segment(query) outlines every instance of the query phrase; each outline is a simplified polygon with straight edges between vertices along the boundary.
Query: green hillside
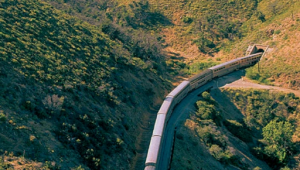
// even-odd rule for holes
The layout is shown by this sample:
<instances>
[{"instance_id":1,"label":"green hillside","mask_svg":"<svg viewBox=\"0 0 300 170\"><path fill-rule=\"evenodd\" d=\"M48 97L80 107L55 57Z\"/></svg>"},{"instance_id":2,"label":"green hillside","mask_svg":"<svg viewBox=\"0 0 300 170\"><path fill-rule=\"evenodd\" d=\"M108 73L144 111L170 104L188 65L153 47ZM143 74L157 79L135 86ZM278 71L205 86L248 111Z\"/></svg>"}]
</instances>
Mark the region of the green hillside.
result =
<instances>
[{"instance_id":1,"label":"green hillside","mask_svg":"<svg viewBox=\"0 0 300 170\"><path fill-rule=\"evenodd\" d=\"M274 1L270 2L266 1L262 1L259 5L259 10L263 12L265 16L265 21L262 22L256 18L253 18L246 23L244 27L249 27L249 25L253 25L245 37L236 43L234 47L239 47L234 52L240 51L242 48L246 49L246 44L258 43L270 46L271 49L261 62L262 71L258 74L255 70L249 70L248 74L250 78L255 79L261 82L272 84L289 88L298 89L300 83L299 78L299 45L298 41L299 37L300 11L300 5L299 1Z\"/></svg>"},{"instance_id":2,"label":"green hillside","mask_svg":"<svg viewBox=\"0 0 300 170\"><path fill-rule=\"evenodd\" d=\"M134 145L138 131L136 125L141 118L151 113L150 108L155 107L161 100L162 96L171 86L164 78L164 61L158 49L154 54L149 48L149 43L127 44L102 32L100 28L89 24L55 9L44 2L37 0L22 1L12 0L0 1L0 118L1 122L0 141L0 153L7 162L0 162L3 167L15 167L13 160L19 161L22 168L31 166L36 168L67 169L78 167L94 169L128 169L136 151ZM25 162L37 162L29 164Z\"/></svg>"}]
</instances>

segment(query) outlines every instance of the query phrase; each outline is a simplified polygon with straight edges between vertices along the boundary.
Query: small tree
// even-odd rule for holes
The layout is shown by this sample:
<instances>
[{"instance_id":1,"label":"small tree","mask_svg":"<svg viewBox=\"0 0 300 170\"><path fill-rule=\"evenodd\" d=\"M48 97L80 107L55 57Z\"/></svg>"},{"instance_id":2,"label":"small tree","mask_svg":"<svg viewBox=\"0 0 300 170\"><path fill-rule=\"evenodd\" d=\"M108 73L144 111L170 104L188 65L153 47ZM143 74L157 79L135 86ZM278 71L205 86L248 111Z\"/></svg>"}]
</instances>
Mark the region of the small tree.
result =
<instances>
[{"instance_id":1,"label":"small tree","mask_svg":"<svg viewBox=\"0 0 300 170\"><path fill-rule=\"evenodd\" d=\"M283 122L285 121L277 122L276 120L272 120L268 125L263 128L263 138L267 143L267 145L264 150L265 153L270 156L278 159L280 163L284 162L287 158L287 154L291 151L292 145L292 136L294 132L294 128L292 124L288 122Z\"/></svg>"}]
</instances>

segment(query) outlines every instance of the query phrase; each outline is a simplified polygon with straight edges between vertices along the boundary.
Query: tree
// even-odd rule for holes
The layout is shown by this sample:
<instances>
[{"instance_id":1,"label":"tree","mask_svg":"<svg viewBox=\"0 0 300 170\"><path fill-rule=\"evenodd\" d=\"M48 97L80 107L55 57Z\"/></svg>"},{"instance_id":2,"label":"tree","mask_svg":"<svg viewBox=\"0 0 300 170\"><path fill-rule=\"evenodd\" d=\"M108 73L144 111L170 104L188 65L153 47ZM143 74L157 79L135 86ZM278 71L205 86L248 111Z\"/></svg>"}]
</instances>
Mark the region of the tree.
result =
<instances>
[{"instance_id":1,"label":"tree","mask_svg":"<svg viewBox=\"0 0 300 170\"><path fill-rule=\"evenodd\" d=\"M266 140L267 145L264 150L266 154L272 157L274 157L278 159L280 163L284 162L287 158L287 154L291 151L292 145L292 136L294 132L294 128L292 124L288 122L284 121L277 122L276 120L272 120L268 125L263 128L263 138L265 142Z\"/></svg>"}]
</instances>

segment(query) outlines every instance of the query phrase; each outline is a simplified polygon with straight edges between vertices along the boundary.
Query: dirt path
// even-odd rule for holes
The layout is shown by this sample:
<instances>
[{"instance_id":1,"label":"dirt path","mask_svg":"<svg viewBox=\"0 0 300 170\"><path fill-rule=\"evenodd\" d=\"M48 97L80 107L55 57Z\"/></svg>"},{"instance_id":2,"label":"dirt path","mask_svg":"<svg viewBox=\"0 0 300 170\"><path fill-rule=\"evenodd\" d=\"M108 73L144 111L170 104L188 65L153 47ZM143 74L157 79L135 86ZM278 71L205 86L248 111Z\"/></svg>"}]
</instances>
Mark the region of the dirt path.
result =
<instances>
[{"instance_id":1,"label":"dirt path","mask_svg":"<svg viewBox=\"0 0 300 170\"><path fill-rule=\"evenodd\" d=\"M263 89L267 89L273 91L281 91L287 93L293 93L297 96L300 97L300 91L298 90L293 90L285 88L273 86L257 84L257 83L252 82L246 78L242 78L229 84L227 84L221 88L246 88Z\"/></svg>"}]
</instances>

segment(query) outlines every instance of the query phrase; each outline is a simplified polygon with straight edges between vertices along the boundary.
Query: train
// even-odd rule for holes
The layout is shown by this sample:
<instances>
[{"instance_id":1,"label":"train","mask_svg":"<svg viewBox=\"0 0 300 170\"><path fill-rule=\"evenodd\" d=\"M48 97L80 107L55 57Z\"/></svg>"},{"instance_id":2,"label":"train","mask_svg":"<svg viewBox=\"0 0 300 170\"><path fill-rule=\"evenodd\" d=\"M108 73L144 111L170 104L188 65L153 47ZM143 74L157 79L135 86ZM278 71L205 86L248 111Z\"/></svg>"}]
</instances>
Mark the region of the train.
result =
<instances>
[{"instance_id":1,"label":"train","mask_svg":"<svg viewBox=\"0 0 300 170\"><path fill-rule=\"evenodd\" d=\"M145 163L145 170L155 170L159 163L160 157L160 153L162 149L161 146L163 140L164 134L164 130L169 119L175 106L185 97L186 97L188 93L202 86L208 82L215 78L220 77L239 69L251 66L255 64L259 61L263 54L264 53L257 53L235 59L229 61L209 68L194 76L187 80L182 82L166 96L157 114L157 115L154 127L149 146Z\"/></svg>"}]
</instances>

